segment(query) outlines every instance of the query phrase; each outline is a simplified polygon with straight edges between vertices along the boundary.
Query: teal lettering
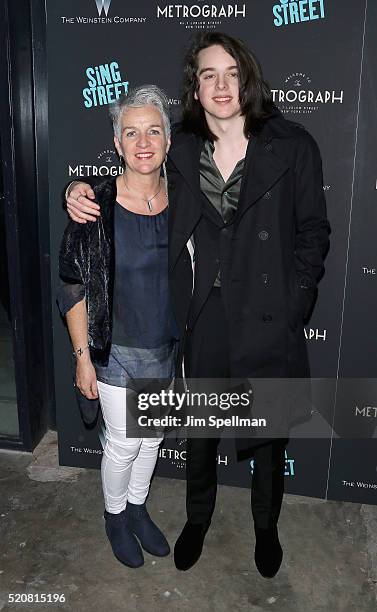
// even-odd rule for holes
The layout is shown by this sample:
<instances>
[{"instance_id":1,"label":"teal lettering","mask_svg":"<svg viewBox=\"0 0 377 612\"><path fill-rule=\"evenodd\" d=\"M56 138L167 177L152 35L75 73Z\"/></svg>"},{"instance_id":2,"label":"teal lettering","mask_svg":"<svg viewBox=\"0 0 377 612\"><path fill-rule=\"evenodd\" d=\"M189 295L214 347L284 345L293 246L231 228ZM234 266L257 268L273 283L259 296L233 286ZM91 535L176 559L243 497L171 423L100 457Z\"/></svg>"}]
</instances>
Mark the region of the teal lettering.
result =
<instances>
[{"instance_id":1,"label":"teal lettering","mask_svg":"<svg viewBox=\"0 0 377 612\"><path fill-rule=\"evenodd\" d=\"M303 21L307 21L311 18L305 13L307 13L308 7L308 0L300 0L299 6L300 12L300 20Z\"/></svg>"},{"instance_id":2,"label":"teal lettering","mask_svg":"<svg viewBox=\"0 0 377 612\"><path fill-rule=\"evenodd\" d=\"M109 65L105 64L106 65L100 65L99 67L100 79L99 84L105 85L106 84L110 84L112 81Z\"/></svg>"},{"instance_id":3,"label":"teal lettering","mask_svg":"<svg viewBox=\"0 0 377 612\"><path fill-rule=\"evenodd\" d=\"M279 26L283 25L283 20L281 16L281 13L282 7L278 5L274 5L276 6L273 6L273 13L275 17L274 22L275 26L279 27Z\"/></svg>"},{"instance_id":4,"label":"teal lettering","mask_svg":"<svg viewBox=\"0 0 377 612\"><path fill-rule=\"evenodd\" d=\"M87 88L83 89L84 104L87 108L91 108L93 105L93 101L92 101L90 93L92 90L88 89L90 88Z\"/></svg>"},{"instance_id":5,"label":"teal lettering","mask_svg":"<svg viewBox=\"0 0 377 612\"><path fill-rule=\"evenodd\" d=\"M309 12L310 20L315 20L319 18L319 16L317 13L317 9L313 4L313 0L310 3L309 8Z\"/></svg>"},{"instance_id":6,"label":"teal lettering","mask_svg":"<svg viewBox=\"0 0 377 612\"><path fill-rule=\"evenodd\" d=\"M96 88L91 88L90 91L93 98L93 106L97 106L98 103L96 93Z\"/></svg>"},{"instance_id":7,"label":"teal lettering","mask_svg":"<svg viewBox=\"0 0 377 612\"><path fill-rule=\"evenodd\" d=\"M103 86L99 86L97 89L97 93L98 99L99 104L102 105L106 104L107 102L106 96L105 89Z\"/></svg>"},{"instance_id":8,"label":"teal lettering","mask_svg":"<svg viewBox=\"0 0 377 612\"><path fill-rule=\"evenodd\" d=\"M293 2L289 4L290 18L291 23L296 23L300 22L299 12L297 2Z\"/></svg>"},{"instance_id":9,"label":"teal lettering","mask_svg":"<svg viewBox=\"0 0 377 612\"><path fill-rule=\"evenodd\" d=\"M123 85L123 83L116 83L114 86L115 93L115 97L116 101L120 96L121 94L121 89Z\"/></svg>"},{"instance_id":10,"label":"teal lettering","mask_svg":"<svg viewBox=\"0 0 377 612\"><path fill-rule=\"evenodd\" d=\"M107 98L107 102L110 103L114 102L115 100L114 96L113 98L114 90L114 84L110 84L106 86Z\"/></svg>"},{"instance_id":11,"label":"teal lettering","mask_svg":"<svg viewBox=\"0 0 377 612\"><path fill-rule=\"evenodd\" d=\"M111 62L110 67L110 69L113 81L116 82L120 82L121 80L121 75L119 70L119 66L117 62Z\"/></svg>"},{"instance_id":12,"label":"teal lettering","mask_svg":"<svg viewBox=\"0 0 377 612\"><path fill-rule=\"evenodd\" d=\"M86 74L88 78L88 82L89 86L94 87L96 87L97 83L96 79L93 77L94 73L95 73L93 68L89 67L86 71Z\"/></svg>"}]
</instances>

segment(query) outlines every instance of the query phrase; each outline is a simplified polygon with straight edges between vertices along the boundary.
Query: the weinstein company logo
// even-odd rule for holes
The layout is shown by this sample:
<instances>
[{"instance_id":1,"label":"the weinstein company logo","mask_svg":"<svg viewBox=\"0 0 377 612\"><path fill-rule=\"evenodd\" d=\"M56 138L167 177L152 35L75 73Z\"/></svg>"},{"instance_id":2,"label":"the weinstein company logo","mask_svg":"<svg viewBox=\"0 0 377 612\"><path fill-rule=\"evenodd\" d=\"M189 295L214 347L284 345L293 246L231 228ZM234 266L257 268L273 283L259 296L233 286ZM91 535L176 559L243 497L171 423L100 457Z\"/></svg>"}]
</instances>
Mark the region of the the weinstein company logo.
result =
<instances>
[{"instance_id":1,"label":"the weinstein company logo","mask_svg":"<svg viewBox=\"0 0 377 612\"><path fill-rule=\"evenodd\" d=\"M90 0L90 5L94 12L94 1L97 9L98 16L74 15L76 16L61 16L60 18L63 24L89 24L93 25L114 24L139 24L147 22L147 17L135 16L130 16L128 13L126 16L120 15L108 16L109 11L112 0Z\"/></svg>"},{"instance_id":2,"label":"the weinstein company logo","mask_svg":"<svg viewBox=\"0 0 377 612\"><path fill-rule=\"evenodd\" d=\"M98 15L101 16L103 10L106 16L107 17L110 6L112 0L95 0L95 2L97 7Z\"/></svg>"}]
</instances>

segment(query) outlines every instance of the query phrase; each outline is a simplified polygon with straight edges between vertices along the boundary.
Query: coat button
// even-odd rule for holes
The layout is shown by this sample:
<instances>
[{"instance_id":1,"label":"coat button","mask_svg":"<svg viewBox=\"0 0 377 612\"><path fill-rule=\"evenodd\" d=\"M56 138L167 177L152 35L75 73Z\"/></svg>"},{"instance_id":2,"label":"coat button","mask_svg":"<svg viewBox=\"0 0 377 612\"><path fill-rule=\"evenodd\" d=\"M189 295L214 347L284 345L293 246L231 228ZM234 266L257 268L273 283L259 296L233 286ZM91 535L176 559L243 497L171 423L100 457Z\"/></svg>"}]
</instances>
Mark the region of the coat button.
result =
<instances>
[{"instance_id":1,"label":"coat button","mask_svg":"<svg viewBox=\"0 0 377 612\"><path fill-rule=\"evenodd\" d=\"M270 193L272 192L268 191L264 194L263 198L266 199L270 199L272 194Z\"/></svg>"},{"instance_id":2,"label":"coat button","mask_svg":"<svg viewBox=\"0 0 377 612\"><path fill-rule=\"evenodd\" d=\"M303 277L300 281L300 288L301 288L306 290L310 288L310 283L308 279L304 278Z\"/></svg>"},{"instance_id":3,"label":"coat button","mask_svg":"<svg viewBox=\"0 0 377 612\"><path fill-rule=\"evenodd\" d=\"M262 319L265 323L266 322L272 321L272 315L269 313L264 313L262 317Z\"/></svg>"},{"instance_id":4,"label":"coat button","mask_svg":"<svg viewBox=\"0 0 377 612\"><path fill-rule=\"evenodd\" d=\"M261 230L258 235L259 239L264 241L268 239L269 237L269 233L265 230Z\"/></svg>"},{"instance_id":5,"label":"coat button","mask_svg":"<svg viewBox=\"0 0 377 612\"><path fill-rule=\"evenodd\" d=\"M268 274L264 273L262 273L261 276L263 284L267 284L268 282Z\"/></svg>"},{"instance_id":6,"label":"coat button","mask_svg":"<svg viewBox=\"0 0 377 612\"><path fill-rule=\"evenodd\" d=\"M219 258L215 258L215 263L218 264L220 263L220 259Z\"/></svg>"},{"instance_id":7,"label":"coat button","mask_svg":"<svg viewBox=\"0 0 377 612\"><path fill-rule=\"evenodd\" d=\"M265 150L270 152L271 150L272 152L272 147L271 143L266 143L265 146Z\"/></svg>"}]
</instances>

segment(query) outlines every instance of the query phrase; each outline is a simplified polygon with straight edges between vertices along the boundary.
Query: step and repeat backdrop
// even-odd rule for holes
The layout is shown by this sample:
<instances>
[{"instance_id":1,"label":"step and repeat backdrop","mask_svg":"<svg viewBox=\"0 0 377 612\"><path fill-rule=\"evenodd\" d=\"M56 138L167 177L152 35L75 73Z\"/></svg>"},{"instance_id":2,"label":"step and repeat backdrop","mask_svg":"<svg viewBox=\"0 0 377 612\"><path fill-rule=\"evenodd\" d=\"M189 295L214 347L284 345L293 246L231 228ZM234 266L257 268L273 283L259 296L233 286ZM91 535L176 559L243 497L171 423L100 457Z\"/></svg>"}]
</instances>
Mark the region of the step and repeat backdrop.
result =
<instances>
[{"instance_id":1,"label":"step and repeat backdrop","mask_svg":"<svg viewBox=\"0 0 377 612\"><path fill-rule=\"evenodd\" d=\"M169 4L164 1L143 0L133 3L122 0L46 0L48 37L51 259L54 321L54 358L60 461L62 465L99 468L104 445L104 426L101 419L93 430L85 429L79 414L73 389L69 339L54 299L58 283L58 248L68 218L63 207L63 194L68 181L95 174L107 177L120 172L107 106L131 86L155 82L167 92L173 121L180 116L179 91L185 50L198 30L219 30L243 39L259 58L276 104L288 119L302 123L316 139L322 153L325 191L332 232L330 251L326 261L326 273L319 286L319 297L311 320L305 330L313 377L328 379L332 384L331 411L322 437L311 435L310 423L300 438L291 437L286 454L286 491L290 493L377 504L377 328L377 255L375 232L377 224L375 159L377 155L376 83L377 53L375 30L377 7L376 0L249 0L238 2L199 1ZM223 440L219 446L218 465L220 483L248 487L254 464L249 460L237 462L232 440ZM166 440L160 451L157 474L175 478L185 478L185 441Z\"/></svg>"}]
</instances>

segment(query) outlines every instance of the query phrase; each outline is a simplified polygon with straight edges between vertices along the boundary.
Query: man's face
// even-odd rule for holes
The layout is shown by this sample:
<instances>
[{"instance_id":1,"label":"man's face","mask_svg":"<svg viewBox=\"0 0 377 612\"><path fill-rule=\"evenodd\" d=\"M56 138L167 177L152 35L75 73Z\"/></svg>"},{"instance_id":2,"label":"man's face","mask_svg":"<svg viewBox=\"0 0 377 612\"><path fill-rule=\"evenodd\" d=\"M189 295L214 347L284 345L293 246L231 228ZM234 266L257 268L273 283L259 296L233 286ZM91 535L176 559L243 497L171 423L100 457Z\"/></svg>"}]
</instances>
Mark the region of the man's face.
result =
<instances>
[{"instance_id":1,"label":"man's face","mask_svg":"<svg viewBox=\"0 0 377 612\"><path fill-rule=\"evenodd\" d=\"M240 115L239 90L239 78L237 65L235 60L221 45L214 45L200 51L198 55L198 67L197 76L199 84L198 92L194 94L194 98L199 101L207 114L217 119L228 119Z\"/></svg>"}]
</instances>

